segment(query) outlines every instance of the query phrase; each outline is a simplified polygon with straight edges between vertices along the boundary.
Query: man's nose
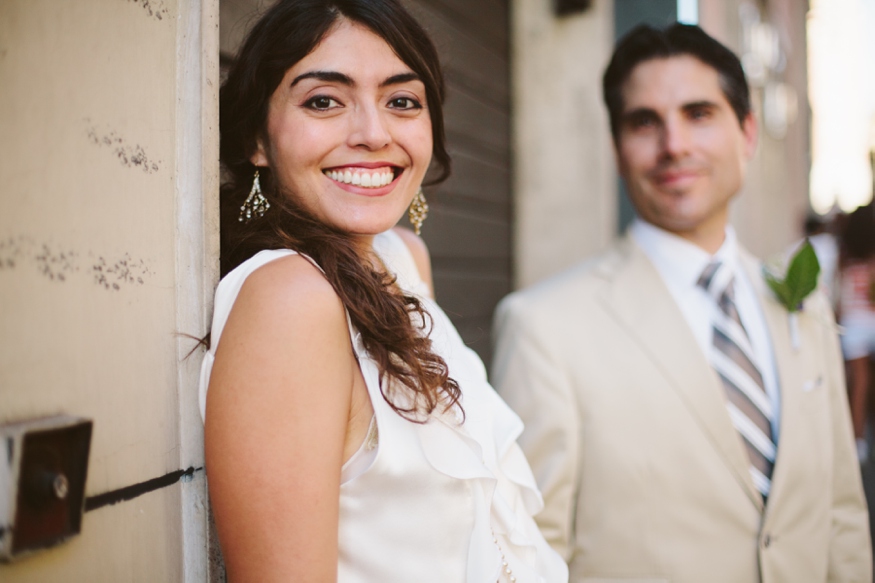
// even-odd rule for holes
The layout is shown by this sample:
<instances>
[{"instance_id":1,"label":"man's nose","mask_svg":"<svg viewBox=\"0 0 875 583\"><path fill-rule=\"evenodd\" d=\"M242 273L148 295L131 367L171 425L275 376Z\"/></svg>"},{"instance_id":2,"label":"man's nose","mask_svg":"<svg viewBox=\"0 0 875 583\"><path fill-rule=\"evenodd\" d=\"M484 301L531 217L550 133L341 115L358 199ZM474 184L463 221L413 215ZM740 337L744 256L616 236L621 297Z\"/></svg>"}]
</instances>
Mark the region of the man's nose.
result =
<instances>
[{"instance_id":1,"label":"man's nose","mask_svg":"<svg viewBox=\"0 0 875 583\"><path fill-rule=\"evenodd\" d=\"M354 147L363 147L369 150L379 150L390 143L391 137L384 114L375 106L361 106L355 111L353 125L349 138L349 146Z\"/></svg>"},{"instance_id":2,"label":"man's nose","mask_svg":"<svg viewBox=\"0 0 875 583\"><path fill-rule=\"evenodd\" d=\"M686 124L679 120L667 120L662 127L661 144L663 156L674 158L681 157L689 152L691 135Z\"/></svg>"}]
</instances>

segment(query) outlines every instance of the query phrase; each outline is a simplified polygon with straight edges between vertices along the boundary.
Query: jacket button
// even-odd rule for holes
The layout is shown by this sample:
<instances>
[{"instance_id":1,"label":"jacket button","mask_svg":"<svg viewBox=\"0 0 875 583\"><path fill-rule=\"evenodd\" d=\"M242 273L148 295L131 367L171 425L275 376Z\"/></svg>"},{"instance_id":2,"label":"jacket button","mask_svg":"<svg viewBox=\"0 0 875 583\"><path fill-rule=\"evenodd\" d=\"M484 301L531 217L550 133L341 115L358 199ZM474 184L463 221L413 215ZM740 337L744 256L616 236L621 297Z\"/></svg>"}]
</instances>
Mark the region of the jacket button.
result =
<instances>
[{"instance_id":1,"label":"jacket button","mask_svg":"<svg viewBox=\"0 0 875 583\"><path fill-rule=\"evenodd\" d=\"M763 543L762 543L764 548L768 548L770 546L771 542L771 538L769 534L766 534L763 538Z\"/></svg>"}]
</instances>

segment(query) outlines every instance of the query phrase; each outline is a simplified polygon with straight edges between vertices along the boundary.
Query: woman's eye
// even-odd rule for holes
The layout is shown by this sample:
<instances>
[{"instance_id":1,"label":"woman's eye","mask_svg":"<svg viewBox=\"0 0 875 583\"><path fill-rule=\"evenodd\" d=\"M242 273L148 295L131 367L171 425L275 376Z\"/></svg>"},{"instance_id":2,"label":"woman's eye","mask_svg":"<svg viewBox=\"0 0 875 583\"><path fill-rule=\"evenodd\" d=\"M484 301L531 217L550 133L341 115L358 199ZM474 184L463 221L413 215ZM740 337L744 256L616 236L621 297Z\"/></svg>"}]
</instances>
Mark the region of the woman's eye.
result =
<instances>
[{"instance_id":1,"label":"woman's eye","mask_svg":"<svg viewBox=\"0 0 875 583\"><path fill-rule=\"evenodd\" d=\"M341 106L336 100L326 96L316 96L305 102L305 107L319 111L324 111Z\"/></svg>"},{"instance_id":2,"label":"woman's eye","mask_svg":"<svg viewBox=\"0 0 875 583\"><path fill-rule=\"evenodd\" d=\"M396 98L389 102L389 107L396 109L404 110L421 109L422 107L421 103L414 99L406 97Z\"/></svg>"}]
</instances>

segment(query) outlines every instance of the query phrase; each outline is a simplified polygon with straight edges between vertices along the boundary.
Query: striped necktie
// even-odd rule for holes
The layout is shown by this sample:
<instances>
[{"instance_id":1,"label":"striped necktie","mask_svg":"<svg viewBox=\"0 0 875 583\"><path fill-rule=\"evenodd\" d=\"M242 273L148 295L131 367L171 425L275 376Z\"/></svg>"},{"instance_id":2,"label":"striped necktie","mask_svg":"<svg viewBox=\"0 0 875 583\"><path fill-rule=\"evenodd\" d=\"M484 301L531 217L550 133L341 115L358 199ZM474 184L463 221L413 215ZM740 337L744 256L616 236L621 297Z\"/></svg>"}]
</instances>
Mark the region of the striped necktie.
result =
<instances>
[{"instance_id":1,"label":"striped necktie","mask_svg":"<svg viewBox=\"0 0 875 583\"><path fill-rule=\"evenodd\" d=\"M724 267L718 260L707 265L697 283L715 300L718 309L714 310L712 350L710 356L711 362L725 390L727 407L731 421L741 437L750 461L750 471L754 484L765 499L769 494L776 453L776 446L772 433L773 405L766 392L762 374L755 364L757 360L748 335L741 321L736 305L734 279L730 269Z\"/></svg>"}]
</instances>

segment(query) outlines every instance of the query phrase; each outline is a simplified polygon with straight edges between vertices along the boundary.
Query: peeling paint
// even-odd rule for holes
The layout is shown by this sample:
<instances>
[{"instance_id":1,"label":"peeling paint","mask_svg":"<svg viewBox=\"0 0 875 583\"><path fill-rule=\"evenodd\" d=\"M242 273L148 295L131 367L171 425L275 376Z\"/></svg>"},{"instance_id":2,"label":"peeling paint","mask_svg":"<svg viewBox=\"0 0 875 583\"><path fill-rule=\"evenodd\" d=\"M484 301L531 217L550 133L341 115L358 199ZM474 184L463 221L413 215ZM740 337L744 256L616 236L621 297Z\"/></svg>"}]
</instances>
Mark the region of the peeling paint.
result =
<instances>
[{"instance_id":1,"label":"peeling paint","mask_svg":"<svg viewBox=\"0 0 875 583\"><path fill-rule=\"evenodd\" d=\"M51 280L65 281L68 275L80 271L77 264L78 254L74 251L53 251L48 245L43 244L34 257L40 272Z\"/></svg>"},{"instance_id":2,"label":"peeling paint","mask_svg":"<svg viewBox=\"0 0 875 583\"><path fill-rule=\"evenodd\" d=\"M0 271L7 269L12 269L16 267L22 255L22 248L20 240L14 237L7 238L9 239L0 240Z\"/></svg>"},{"instance_id":3,"label":"peeling paint","mask_svg":"<svg viewBox=\"0 0 875 583\"><path fill-rule=\"evenodd\" d=\"M114 261L108 261L103 257L98 257L92 266L92 271L95 283L102 286L108 290L119 290L122 284L132 284L143 285L145 276L149 275L149 270L143 260L134 260L126 253L123 257Z\"/></svg>"},{"instance_id":4,"label":"peeling paint","mask_svg":"<svg viewBox=\"0 0 875 583\"><path fill-rule=\"evenodd\" d=\"M150 276L154 274L146 260L133 258L128 254L110 256L68 249L47 243L38 243L28 236L13 236L0 240L0 273L29 266L51 281L62 283L75 277L88 276L97 286L110 291L119 291L125 286L141 286L146 284Z\"/></svg>"},{"instance_id":5,"label":"peeling paint","mask_svg":"<svg viewBox=\"0 0 875 583\"><path fill-rule=\"evenodd\" d=\"M87 131L87 136L90 142L98 146L111 148L113 152L122 164L127 167L142 169L145 173L150 174L160 171L160 161L155 161L150 159L141 145L130 145L120 136L116 132L112 131L107 134L100 135L95 127L90 127Z\"/></svg>"},{"instance_id":6,"label":"peeling paint","mask_svg":"<svg viewBox=\"0 0 875 583\"><path fill-rule=\"evenodd\" d=\"M164 17L168 15L168 10L161 0L129 0L131 3L140 5L147 12L149 16L157 19L162 21Z\"/></svg>"}]
</instances>

